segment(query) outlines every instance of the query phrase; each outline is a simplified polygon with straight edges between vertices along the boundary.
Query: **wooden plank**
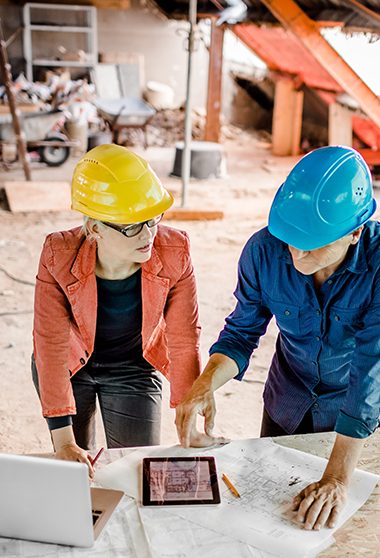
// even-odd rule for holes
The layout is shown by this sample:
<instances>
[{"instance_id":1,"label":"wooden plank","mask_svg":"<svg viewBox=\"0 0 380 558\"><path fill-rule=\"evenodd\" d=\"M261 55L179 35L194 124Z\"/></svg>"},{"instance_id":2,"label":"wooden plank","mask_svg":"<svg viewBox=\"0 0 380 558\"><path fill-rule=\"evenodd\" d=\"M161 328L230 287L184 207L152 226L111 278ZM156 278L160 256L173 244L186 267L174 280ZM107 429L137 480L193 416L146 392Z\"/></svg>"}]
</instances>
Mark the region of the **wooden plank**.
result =
<instances>
[{"instance_id":1,"label":"wooden plank","mask_svg":"<svg viewBox=\"0 0 380 558\"><path fill-rule=\"evenodd\" d=\"M211 39L209 53L208 89L206 110L207 110L205 130L205 141L219 142L220 136L220 122L221 100L222 78L223 50L224 28L216 25L216 19L212 19L211 34Z\"/></svg>"},{"instance_id":2,"label":"wooden plank","mask_svg":"<svg viewBox=\"0 0 380 558\"><path fill-rule=\"evenodd\" d=\"M131 0L92 0L91 3L94 6L101 9L118 9L116 10L130 9L131 5Z\"/></svg>"},{"instance_id":3,"label":"wooden plank","mask_svg":"<svg viewBox=\"0 0 380 558\"><path fill-rule=\"evenodd\" d=\"M69 210L71 206L71 199L70 184L67 182L39 182L17 181L5 181L4 187L9 207L12 212L54 211Z\"/></svg>"},{"instance_id":4,"label":"wooden plank","mask_svg":"<svg viewBox=\"0 0 380 558\"><path fill-rule=\"evenodd\" d=\"M167 220L189 221L208 220L218 220L224 218L224 214L222 211L214 210L199 210L179 208L175 208L175 209L165 212L164 219Z\"/></svg>"},{"instance_id":5,"label":"wooden plank","mask_svg":"<svg viewBox=\"0 0 380 558\"><path fill-rule=\"evenodd\" d=\"M18 103L17 106L20 112L38 112L41 108L42 105L39 103L34 104ZM0 104L0 114L9 114L10 112L10 108L8 104Z\"/></svg>"}]
</instances>

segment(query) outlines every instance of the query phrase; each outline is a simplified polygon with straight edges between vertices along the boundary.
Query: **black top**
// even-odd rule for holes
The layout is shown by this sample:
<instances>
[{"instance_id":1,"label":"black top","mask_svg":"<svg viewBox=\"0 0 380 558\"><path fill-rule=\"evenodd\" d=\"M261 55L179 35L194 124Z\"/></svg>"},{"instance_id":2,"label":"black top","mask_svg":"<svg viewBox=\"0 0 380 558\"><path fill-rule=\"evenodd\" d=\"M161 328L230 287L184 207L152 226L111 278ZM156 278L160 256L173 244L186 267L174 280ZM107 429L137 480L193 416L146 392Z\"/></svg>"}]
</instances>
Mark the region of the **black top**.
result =
<instances>
[{"instance_id":1,"label":"black top","mask_svg":"<svg viewBox=\"0 0 380 558\"><path fill-rule=\"evenodd\" d=\"M132 360L142 355L142 338L141 333L142 321L141 272L141 268L132 275L123 280L112 280L96 277L98 298L97 320L94 351L91 360L95 363L118 363Z\"/></svg>"},{"instance_id":2,"label":"black top","mask_svg":"<svg viewBox=\"0 0 380 558\"><path fill-rule=\"evenodd\" d=\"M96 277L98 298L96 333L93 353L86 366L91 366L92 363L101 364L112 364L124 362L136 363L136 368L149 371L155 369L142 357L142 308L141 285L141 269L125 279L119 280L112 280ZM72 419L70 415L62 417L47 418L49 429L52 430L73 424Z\"/></svg>"}]
</instances>

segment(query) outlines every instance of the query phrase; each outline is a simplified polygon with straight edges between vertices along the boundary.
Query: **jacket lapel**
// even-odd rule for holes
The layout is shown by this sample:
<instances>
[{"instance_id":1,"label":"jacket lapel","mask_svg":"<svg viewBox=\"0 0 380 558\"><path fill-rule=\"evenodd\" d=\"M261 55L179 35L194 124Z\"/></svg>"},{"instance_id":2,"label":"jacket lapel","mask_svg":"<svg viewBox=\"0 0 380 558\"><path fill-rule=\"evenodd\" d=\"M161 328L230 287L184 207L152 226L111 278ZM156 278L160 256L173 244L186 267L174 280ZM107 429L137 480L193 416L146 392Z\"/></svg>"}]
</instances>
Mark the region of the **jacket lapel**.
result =
<instances>
[{"instance_id":1,"label":"jacket lapel","mask_svg":"<svg viewBox=\"0 0 380 558\"><path fill-rule=\"evenodd\" d=\"M163 318L164 310L170 286L170 282L169 278L158 276L159 272L163 269L163 265L159 253L153 245L151 259L142 265L142 301L143 313L142 330L144 346L147 344L157 326L163 322Z\"/></svg>"},{"instance_id":2,"label":"jacket lapel","mask_svg":"<svg viewBox=\"0 0 380 558\"><path fill-rule=\"evenodd\" d=\"M67 286L67 294L75 320L83 336L89 340L93 340L95 335L97 306L97 292L95 272L96 258L96 243L88 240L84 239L78 251L70 272L77 280Z\"/></svg>"}]
</instances>

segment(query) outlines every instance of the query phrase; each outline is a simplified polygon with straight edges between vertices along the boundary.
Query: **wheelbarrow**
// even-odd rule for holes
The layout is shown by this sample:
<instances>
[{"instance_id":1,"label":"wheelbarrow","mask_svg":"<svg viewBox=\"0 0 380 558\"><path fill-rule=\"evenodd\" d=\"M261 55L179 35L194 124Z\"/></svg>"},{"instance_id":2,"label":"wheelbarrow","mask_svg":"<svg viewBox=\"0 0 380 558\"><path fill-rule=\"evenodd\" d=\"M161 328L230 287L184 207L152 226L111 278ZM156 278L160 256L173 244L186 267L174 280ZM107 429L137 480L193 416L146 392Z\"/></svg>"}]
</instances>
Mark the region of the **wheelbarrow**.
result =
<instances>
[{"instance_id":1,"label":"wheelbarrow","mask_svg":"<svg viewBox=\"0 0 380 558\"><path fill-rule=\"evenodd\" d=\"M99 113L109 126L112 133L112 139L114 143L119 143L119 133L124 129L133 128L142 130L144 135L144 148L148 147L146 128L152 117L156 114L156 110L150 105L141 99L133 97L123 97L119 99L97 99L94 103Z\"/></svg>"},{"instance_id":2,"label":"wheelbarrow","mask_svg":"<svg viewBox=\"0 0 380 558\"><path fill-rule=\"evenodd\" d=\"M63 118L63 113L59 110L53 110L55 111L28 113L21 114L21 127L25 134L27 151L39 151L40 160L53 167L62 165L67 159L70 153L70 148L77 145L77 142L71 141L63 134L52 130L55 125ZM17 153L16 142L16 138L13 127L12 118L10 114L0 114L0 157L2 158L4 144L13 144Z\"/></svg>"}]
</instances>

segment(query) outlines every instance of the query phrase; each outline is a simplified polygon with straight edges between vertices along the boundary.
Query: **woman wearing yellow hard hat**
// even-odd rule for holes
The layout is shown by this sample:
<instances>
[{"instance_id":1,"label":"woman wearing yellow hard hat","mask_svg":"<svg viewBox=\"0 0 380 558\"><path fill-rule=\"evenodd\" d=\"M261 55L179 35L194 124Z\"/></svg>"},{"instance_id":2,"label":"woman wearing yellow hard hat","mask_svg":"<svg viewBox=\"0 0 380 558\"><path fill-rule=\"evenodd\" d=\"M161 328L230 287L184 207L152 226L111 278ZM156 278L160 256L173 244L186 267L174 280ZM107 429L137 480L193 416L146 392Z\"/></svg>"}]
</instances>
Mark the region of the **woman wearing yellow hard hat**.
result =
<instances>
[{"instance_id":1,"label":"woman wearing yellow hard hat","mask_svg":"<svg viewBox=\"0 0 380 558\"><path fill-rule=\"evenodd\" d=\"M195 282L186 233L158 224L164 213L172 204L174 200L145 160L123 147L115 145L101 145L88 152L75 167L72 183L72 207L85 215L84 227L53 233L46 238L41 255L36 284L33 338L34 348L32 363L33 379L40 397L43 414L48 423L57 457L85 462L93 473L86 449L94 449L96 400L100 406L108 447L119 447L158 444L160 439L161 397L161 372L170 381L171 405L176 407L200 372L198 311Z\"/></svg>"}]
</instances>

